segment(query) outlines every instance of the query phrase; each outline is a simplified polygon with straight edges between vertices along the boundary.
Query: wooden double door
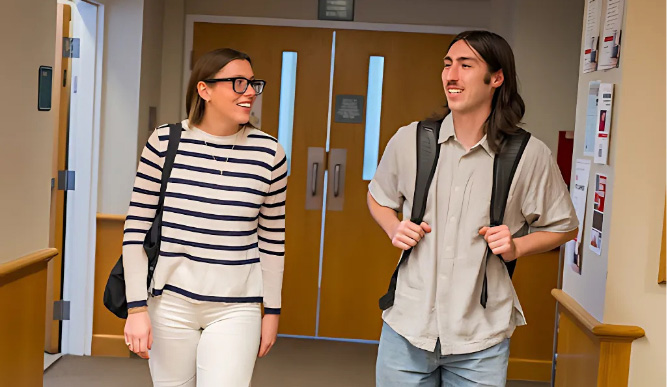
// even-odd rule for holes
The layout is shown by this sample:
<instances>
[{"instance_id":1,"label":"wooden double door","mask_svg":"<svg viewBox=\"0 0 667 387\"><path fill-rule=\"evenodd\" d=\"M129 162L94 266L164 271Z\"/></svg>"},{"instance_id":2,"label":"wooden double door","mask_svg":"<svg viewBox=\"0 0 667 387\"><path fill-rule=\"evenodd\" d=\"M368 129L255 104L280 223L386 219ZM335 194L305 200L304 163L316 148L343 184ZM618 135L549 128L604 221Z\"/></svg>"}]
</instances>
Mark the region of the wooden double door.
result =
<instances>
[{"instance_id":1,"label":"wooden double door","mask_svg":"<svg viewBox=\"0 0 667 387\"><path fill-rule=\"evenodd\" d=\"M369 214L366 203L368 181L363 176L366 135L366 116L356 123L342 122L336 118L336 96L362 96L361 110L366 113L370 57L382 57L384 61L381 85L381 107L377 164L387 143L398 128L436 113L446 104L440 76L447 47L454 36L431 34L204 23L194 23L192 62L207 52L220 47L234 48L250 55L256 77L268 81L262 98L261 130L278 138L281 103L291 103L289 98L281 100L283 53L296 52L296 67L288 190L286 232L286 256L280 334L378 341L382 322L377 300L387 289L389 279L400 254Z\"/></svg>"}]
</instances>

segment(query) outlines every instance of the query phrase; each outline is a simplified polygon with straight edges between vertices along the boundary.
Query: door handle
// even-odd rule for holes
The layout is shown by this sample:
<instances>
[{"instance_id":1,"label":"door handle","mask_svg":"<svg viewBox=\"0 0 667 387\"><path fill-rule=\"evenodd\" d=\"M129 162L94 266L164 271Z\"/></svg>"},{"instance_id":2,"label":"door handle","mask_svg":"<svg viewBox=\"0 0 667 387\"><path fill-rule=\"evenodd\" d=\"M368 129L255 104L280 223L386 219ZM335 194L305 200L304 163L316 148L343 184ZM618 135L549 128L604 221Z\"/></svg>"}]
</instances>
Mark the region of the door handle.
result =
<instances>
[{"instance_id":1,"label":"door handle","mask_svg":"<svg viewBox=\"0 0 667 387\"><path fill-rule=\"evenodd\" d=\"M338 197L340 193L340 182L341 164L336 164L334 168L334 197Z\"/></svg>"},{"instance_id":2,"label":"door handle","mask_svg":"<svg viewBox=\"0 0 667 387\"><path fill-rule=\"evenodd\" d=\"M311 175L311 192L312 196L316 196L317 192L318 174L319 167L319 163L315 162L312 164Z\"/></svg>"},{"instance_id":3,"label":"door handle","mask_svg":"<svg viewBox=\"0 0 667 387\"><path fill-rule=\"evenodd\" d=\"M306 177L305 192L305 210L321 210L324 200L323 196L324 190L324 167L326 164L326 153L324 148L320 147L308 147L308 157L304 172Z\"/></svg>"},{"instance_id":4,"label":"door handle","mask_svg":"<svg viewBox=\"0 0 667 387\"><path fill-rule=\"evenodd\" d=\"M347 150L343 148L334 148L329 151L328 170L328 185L326 206L328 211L343 211L346 188L347 160Z\"/></svg>"}]
</instances>

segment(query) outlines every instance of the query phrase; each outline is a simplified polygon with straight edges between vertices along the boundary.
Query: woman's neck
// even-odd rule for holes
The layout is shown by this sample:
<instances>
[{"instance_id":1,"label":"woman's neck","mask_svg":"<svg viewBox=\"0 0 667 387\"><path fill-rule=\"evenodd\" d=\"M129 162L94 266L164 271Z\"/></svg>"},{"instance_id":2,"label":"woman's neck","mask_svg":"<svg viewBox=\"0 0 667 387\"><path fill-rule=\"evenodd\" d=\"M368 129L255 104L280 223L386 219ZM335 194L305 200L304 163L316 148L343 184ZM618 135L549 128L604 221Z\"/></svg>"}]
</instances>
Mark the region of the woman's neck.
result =
<instances>
[{"instance_id":1,"label":"woman's neck","mask_svg":"<svg viewBox=\"0 0 667 387\"><path fill-rule=\"evenodd\" d=\"M211 112L206 112L202 120L197 126L201 130L209 134L216 136L228 136L236 134L243 126L227 120L222 117L214 117L214 114Z\"/></svg>"}]
</instances>

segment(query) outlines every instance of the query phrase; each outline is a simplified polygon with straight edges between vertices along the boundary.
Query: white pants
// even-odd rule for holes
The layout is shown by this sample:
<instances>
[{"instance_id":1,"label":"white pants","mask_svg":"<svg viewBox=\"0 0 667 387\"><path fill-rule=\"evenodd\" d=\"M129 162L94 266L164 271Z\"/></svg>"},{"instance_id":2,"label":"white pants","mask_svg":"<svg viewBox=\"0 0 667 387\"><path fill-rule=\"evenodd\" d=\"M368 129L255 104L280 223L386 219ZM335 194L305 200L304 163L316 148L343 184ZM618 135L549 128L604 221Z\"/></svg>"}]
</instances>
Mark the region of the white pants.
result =
<instances>
[{"instance_id":1,"label":"white pants","mask_svg":"<svg viewBox=\"0 0 667 387\"><path fill-rule=\"evenodd\" d=\"M249 387L259 347L261 328L261 313L259 304L192 303L165 292L162 296L149 299L148 306L152 324L153 342L149 362L152 379L155 387L170 387L174 386L195 387Z\"/></svg>"}]
</instances>

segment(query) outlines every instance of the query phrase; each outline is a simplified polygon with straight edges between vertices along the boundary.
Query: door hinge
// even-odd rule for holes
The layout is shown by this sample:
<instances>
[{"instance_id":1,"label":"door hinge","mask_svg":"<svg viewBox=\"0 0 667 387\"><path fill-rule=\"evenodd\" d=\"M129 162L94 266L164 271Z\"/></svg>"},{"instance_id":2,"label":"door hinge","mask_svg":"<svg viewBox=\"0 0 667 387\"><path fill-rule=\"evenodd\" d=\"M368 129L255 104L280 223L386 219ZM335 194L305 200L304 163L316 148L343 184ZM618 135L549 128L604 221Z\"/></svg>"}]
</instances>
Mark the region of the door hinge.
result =
<instances>
[{"instance_id":1,"label":"door hinge","mask_svg":"<svg viewBox=\"0 0 667 387\"><path fill-rule=\"evenodd\" d=\"M75 171L65 170L59 170L58 173L58 190L62 190L66 191L71 190L75 190Z\"/></svg>"},{"instance_id":2,"label":"door hinge","mask_svg":"<svg viewBox=\"0 0 667 387\"><path fill-rule=\"evenodd\" d=\"M70 320L70 301L59 300L54 302L53 317L53 321L61 321Z\"/></svg>"},{"instance_id":3,"label":"door hinge","mask_svg":"<svg viewBox=\"0 0 667 387\"><path fill-rule=\"evenodd\" d=\"M75 38L63 37L63 58L80 58L80 38Z\"/></svg>"}]
</instances>

